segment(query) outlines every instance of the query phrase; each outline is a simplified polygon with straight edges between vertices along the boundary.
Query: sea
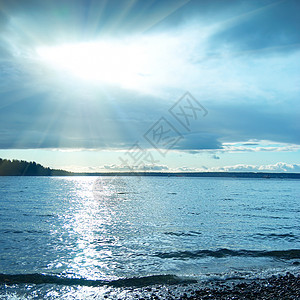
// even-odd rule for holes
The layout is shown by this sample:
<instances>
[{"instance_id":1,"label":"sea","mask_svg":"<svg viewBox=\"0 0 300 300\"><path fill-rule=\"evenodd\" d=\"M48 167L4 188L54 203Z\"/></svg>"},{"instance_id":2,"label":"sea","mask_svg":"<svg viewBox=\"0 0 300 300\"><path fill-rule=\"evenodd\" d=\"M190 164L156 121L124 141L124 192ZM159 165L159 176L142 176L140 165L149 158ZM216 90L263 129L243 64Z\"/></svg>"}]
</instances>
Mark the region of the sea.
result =
<instances>
[{"instance_id":1,"label":"sea","mask_svg":"<svg viewBox=\"0 0 300 300\"><path fill-rule=\"evenodd\" d=\"M100 177L86 176L82 177L0 177L0 299L130 299L133 289L151 286L176 286L217 281L263 278L287 272L300 273L300 181L290 179L202 178L147 176L106 176Z\"/></svg>"}]
</instances>

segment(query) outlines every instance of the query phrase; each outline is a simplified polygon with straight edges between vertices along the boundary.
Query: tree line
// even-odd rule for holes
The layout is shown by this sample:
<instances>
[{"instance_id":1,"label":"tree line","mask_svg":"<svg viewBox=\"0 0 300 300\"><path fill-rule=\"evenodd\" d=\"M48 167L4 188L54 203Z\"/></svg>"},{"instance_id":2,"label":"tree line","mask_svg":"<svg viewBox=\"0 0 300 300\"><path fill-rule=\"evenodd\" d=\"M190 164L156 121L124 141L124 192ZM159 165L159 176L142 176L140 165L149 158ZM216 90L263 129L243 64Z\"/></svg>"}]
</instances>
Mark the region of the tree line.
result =
<instances>
[{"instance_id":1,"label":"tree line","mask_svg":"<svg viewBox=\"0 0 300 300\"><path fill-rule=\"evenodd\" d=\"M51 169L48 167L43 167L42 165L38 164L35 162L29 162L21 160L15 160L1 159L0 157L0 176L65 176L70 175L73 173L62 170Z\"/></svg>"}]
</instances>

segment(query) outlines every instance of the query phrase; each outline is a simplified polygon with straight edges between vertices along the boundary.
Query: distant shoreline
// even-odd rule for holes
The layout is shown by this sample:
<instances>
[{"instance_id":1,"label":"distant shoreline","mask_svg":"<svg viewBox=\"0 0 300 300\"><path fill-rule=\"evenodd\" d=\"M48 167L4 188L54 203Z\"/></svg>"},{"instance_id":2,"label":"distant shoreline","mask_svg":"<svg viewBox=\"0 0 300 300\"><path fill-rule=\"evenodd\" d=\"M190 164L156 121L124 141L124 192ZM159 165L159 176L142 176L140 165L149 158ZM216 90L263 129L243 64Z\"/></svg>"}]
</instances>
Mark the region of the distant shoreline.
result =
<instances>
[{"instance_id":1,"label":"distant shoreline","mask_svg":"<svg viewBox=\"0 0 300 300\"><path fill-rule=\"evenodd\" d=\"M300 173L266 173L244 172L194 172L176 173L154 172L127 172L91 173L75 173L64 171L60 175L60 170L53 170L55 174L44 175L36 174L12 174L6 175L0 174L0 177L15 177L13 176L24 177L73 177L80 176L89 177L87 176L98 177L104 176L113 177L123 177L121 176L130 177L173 177L178 178L178 177L201 178L247 178L270 179L300 179Z\"/></svg>"},{"instance_id":2,"label":"distant shoreline","mask_svg":"<svg viewBox=\"0 0 300 300\"><path fill-rule=\"evenodd\" d=\"M92 173L76 172L72 172L61 170L46 168L41 165L34 162L30 162L15 160L0 159L0 176L150 176L173 177L201 177L230 178L247 178L276 179L300 179L300 173L284 173L250 172L140 172L142 171L137 172L133 171L129 172L96 172Z\"/></svg>"},{"instance_id":3,"label":"distant shoreline","mask_svg":"<svg viewBox=\"0 0 300 300\"><path fill-rule=\"evenodd\" d=\"M71 177L72 176L145 176L145 177L149 176L172 177L216 177L225 178L223 177L232 178L253 178L272 179L276 178L277 179L300 179L300 173L267 173L263 172L259 173L253 172L177 172L173 173L169 172L115 172L107 173L101 172L99 173L72 173Z\"/></svg>"}]
</instances>

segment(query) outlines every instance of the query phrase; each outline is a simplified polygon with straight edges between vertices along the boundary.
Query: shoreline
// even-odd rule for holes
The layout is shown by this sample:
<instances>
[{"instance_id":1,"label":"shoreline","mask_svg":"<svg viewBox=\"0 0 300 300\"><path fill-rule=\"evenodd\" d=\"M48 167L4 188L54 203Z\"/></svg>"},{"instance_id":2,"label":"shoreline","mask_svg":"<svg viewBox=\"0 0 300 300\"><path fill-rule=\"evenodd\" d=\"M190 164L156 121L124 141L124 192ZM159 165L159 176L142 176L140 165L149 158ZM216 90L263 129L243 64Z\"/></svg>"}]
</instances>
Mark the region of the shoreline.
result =
<instances>
[{"instance_id":1,"label":"shoreline","mask_svg":"<svg viewBox=\"0 0 300 300\"><path fill-rule=\"evenodd\" d=\"M211 281L200 281L195 283L165 284L160 284L148 285L141 287L134 286L128 287L120 287L103 285L101 286L84 286L76 284L71 286L51 283L39 284L22 283L18 284L14 283L4 282L0 285L0 299L4 291L6 296L10 295L18 298L31 297L33 293L42 297L49 293L54 293L56 296L52 299L61 299L65 297L66 293L75 297L73 298L81 298L83 290L85 299L118 299L122 300L131 299L150 300L154 299L171 300L180 300L218 299L222 300L235 299L262 299L266 300L283 299L300 299L300 270L293 274L288 272L284 275L274 275L268 278L256 279L238 279Z\"/></svg>"},{"instance_id":2,"label":"shoreline","mask_svg":"<svg viewBox=\"0 0 300 300\"><path fill-rule=\"evenodd\" d=\"M269 278L263 279L253 279L244 282L234 283L230 285L219 283L215 283L212 288L206 288L193 291L193 294L190 296L183 296L182 299L192 300L193 299L271 299L300 299L300 275L294 275L290 273L286 273L286 275L277 276L273 276Z\"/></svg>"},{"instance_id":3,"label":"shoreline","mask_svg":"<svg viewBox=\"0 0 300 300\"><path fill-rule=\"evenodd\" d=\"M288 272L284 275L274 275L268 278L260 279L256 279L238 280L237 282L224 280L207 282L199 282L195 284L163 285L158 285L140 288L136 288L126 289L125 295L123 289L123 297L118 297L115 299L137 299L146 300L150 299L187 300L212 299L224 300L233 299L262 299L266 300L283 299L300 299L300 273L294 274ZM111 299L110 295L108 294L103 297L106 299Z\"/></svg>"}]
</instances>

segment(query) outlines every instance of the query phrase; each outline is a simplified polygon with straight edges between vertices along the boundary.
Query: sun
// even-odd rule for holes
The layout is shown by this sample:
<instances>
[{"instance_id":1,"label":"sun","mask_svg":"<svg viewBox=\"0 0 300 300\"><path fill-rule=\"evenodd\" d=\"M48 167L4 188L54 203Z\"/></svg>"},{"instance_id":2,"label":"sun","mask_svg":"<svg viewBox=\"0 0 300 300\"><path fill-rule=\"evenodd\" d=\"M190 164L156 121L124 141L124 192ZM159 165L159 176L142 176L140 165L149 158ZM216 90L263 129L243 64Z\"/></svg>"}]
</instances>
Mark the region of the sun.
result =
<instances>
[{"instance_id":1,"label":"sun","mask_svg":"<svg viewBox=\"0 0 300 300\"><path fill-rule=\"evenodd\" d=\"M133 86L139 83L143 74L147 68L147 52L145 48L137 43L121 43L114 40L109 42L96 42L68 44L53 46L47 46L38 47L36 51L41 61L49 67L60 72L67 72L73 76L77 77L83 80L102 82L124 86Z\"/></svg>"}]
</instances>

